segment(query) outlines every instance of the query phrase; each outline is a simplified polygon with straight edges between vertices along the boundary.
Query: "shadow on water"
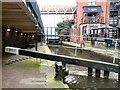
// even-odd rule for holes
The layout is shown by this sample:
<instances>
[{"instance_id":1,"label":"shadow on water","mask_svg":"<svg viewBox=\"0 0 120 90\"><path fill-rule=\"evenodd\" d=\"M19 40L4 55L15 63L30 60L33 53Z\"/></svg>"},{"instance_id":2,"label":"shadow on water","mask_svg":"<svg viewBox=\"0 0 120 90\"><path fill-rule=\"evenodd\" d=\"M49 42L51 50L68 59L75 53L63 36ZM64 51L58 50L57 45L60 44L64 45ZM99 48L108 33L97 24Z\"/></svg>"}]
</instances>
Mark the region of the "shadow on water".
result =
<instances>
[{"instance_id":1,"label":"shadow on water","mask_svg":"<svg viewBox=\"0 0 120 90\"><path fill-rule=\"evenodd\" d=\"M102 78L96 78L94 74L93 76L94 77L88 77L87 74L87 69L88 68L79 66L71 65L67 64L67 68L70 72L68 76L66 76L65 82L67 83L70 88L84 88L82 89L91 88L95 88L93 89L102 88L118 88L119 90L120 86L120 82L117 81L117 73L110 73L110 78L108 79L104 79L102 75L101 74ZM74 57L76 55L74 54L75 52L74 48L67 48L62 46L58 47L51 46L48 48L50 48L52 53L54 54L58 54L63 55L70 56ZM110 60L110 59L106 57L105 59L105 56L103 60L103 57L101 55L97 55L96 53L95 57L93 52L92 55L89 53L91 52L89 52L78 50L77 53L76 57L81 58L91 59L93 60L104 61L104 59L109 62ZM100 73L103 74L103 73L104 72ZM92 72L94 73L94 71Z\"/></svg>"}]
</instances>

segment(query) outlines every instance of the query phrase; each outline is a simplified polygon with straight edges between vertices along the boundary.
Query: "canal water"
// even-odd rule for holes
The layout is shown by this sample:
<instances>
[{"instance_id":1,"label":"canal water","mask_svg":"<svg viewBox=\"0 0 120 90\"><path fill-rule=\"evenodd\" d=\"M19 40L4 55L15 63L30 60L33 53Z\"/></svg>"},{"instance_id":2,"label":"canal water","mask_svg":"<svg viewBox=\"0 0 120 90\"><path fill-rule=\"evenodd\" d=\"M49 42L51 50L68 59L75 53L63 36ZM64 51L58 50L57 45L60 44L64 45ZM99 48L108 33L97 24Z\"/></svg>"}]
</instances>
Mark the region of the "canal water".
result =
<instances>
[{"instance_id":1,"label":"canal water","mask_svg":"<svg viewBox=\"0 0 120 90\"><path fill-rule=\"evenodd\" d=\"M95 89L100 88L120 88L120 82L116 79L118 79L118 74L113 72L110 72L110 74L109 79L104 79L103 76L103 71L101 71L101 78L96 78L95 75L95 70L93 70L93 77L88 77L87 74L87 69L86 67L71 65L67 64L67 68L69 71L69 75L64 78L66 78L65 81L71 89L72 88L83 88L83 89L87 88L91 88ZM75 57L75 52L74 48L61 46L57 47L53 46L49 46L50 49L53 54L57 54L70 56ZM97 60L101 60L100 58L96 56L97 57L91 57L86 55L86 56L80 53L81 52L78 48L77 52L76 57L81 58L92 59Z\"/></svg>"}]
</instances>

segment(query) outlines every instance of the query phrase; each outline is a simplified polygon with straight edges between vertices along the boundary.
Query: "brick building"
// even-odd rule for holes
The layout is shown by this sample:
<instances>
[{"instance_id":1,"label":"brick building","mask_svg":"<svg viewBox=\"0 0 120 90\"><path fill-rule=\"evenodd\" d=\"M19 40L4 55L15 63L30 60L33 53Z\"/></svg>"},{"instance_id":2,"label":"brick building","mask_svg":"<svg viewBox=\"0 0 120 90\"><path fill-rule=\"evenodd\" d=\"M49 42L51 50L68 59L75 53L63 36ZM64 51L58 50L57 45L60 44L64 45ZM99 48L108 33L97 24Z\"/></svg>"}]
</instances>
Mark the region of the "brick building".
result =
<instances>
[{"instance_id":1,"label":"brick building","mask_svg":"<svg viewBox=\"0 0 120 90\"><path fill-rule=\"evenodd\" d=\"M119 0L118 7L118 17L117 21L118 27L117 25L118 29L118 38L120 38L120 2Z\"/></svg>"},{"instance_id":2,"label":"brick building","mask_svg":"<svg viewBox=\"0 0 120 90\"><path fill-rule=\"evenodd\" d=\"M111 26L116 27L117 26L117 22L118 10L118 0L112 0L110 3L110 20L109 18L110 24Z\"/></svg>"},{"instance_id":3,"label":"brick building","mask_svg":"<svg viewBox=\"0 0 120 90\"><path fill-rule=\"evenodd\" d=\"M98 37L100 33L103 32L102 30L98 31L99 30L95 31L97 30L91 30L91 28L99 27L104 24L110 25L109 24L109 19L110 11L109 13L110 7L110 2L105 0L88 0L80 1L82 0L77 0L77 9L75 14L74 15L74 21L75 23L74 28L71 32L71 41L73 42L82 43L83 41L83 37L92 37L94 32L95 38L97 35Z\"/></svg>"}]
</instances>

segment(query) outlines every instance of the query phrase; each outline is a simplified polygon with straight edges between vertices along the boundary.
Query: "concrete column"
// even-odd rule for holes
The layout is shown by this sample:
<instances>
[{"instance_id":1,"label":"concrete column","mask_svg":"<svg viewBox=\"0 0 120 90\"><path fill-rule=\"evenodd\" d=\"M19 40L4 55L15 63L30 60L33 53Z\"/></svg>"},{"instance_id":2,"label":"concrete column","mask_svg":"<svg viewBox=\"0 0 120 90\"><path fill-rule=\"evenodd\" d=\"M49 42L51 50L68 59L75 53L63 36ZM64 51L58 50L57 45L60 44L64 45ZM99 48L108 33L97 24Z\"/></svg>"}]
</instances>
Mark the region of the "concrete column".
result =
<instances>
[{"instance_id":1,"label":"concrete column","mask_svg":"<svg viewBox=\"0 0 120 90\"><path fill-rule=\"evenodd\" d=\"M95 71L95 77L100 77L100 71L101 70L97 69Z\"/></svg>"},{"instance_id":2,"label":"concrete column","mask_svg":"<svg viewBox=\"0 0 120 90\"><path fill-rule=\"evenodd\" d=\"M88 67L88 76L92 76L92 68Z\"/></svg>"},{"instance_id":3,"label":"concrete column","mask_svg":"<svg viewBox=\"0 0 120 90\"><path fill-rule=\"evenodd\" d=\"M107 78L108 80L109 75L109 71L104 70L104 78Z\"/></svg>"}]
</instances>

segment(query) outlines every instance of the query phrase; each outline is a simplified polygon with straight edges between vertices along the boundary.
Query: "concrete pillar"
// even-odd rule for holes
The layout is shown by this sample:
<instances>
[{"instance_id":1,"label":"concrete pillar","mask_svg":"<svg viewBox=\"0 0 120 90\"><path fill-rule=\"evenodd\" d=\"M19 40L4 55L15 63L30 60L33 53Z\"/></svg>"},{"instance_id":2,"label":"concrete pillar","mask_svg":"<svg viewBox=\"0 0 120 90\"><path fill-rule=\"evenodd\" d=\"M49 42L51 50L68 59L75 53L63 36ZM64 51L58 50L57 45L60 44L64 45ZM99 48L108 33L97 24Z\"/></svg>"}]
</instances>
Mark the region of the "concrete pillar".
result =
<instances>
[{"instance_id":1,"label":"concrete pillar","mask_svg":"<svg viewBox=\"0 0 120 90\"><path fill-rule=\"evenodd\" d=\"M92 76L92 68L88 67L88 76Z\"/></svg>"},{"instance_id":2,"label":"concrete pillar","mask_svg":"<svg viewBox=\"0 0 120 90\"><path fill-rule=\"evenodd\" d=\"M100 77L100 71L101 70L97 69L95 71L95 77Z\"/></svg>"},{"instance_id":3,"label":"concrete pillar","mask_svg":"<svg viewBox=\"0 0 120 90\"><path fill-rule=\"evenodd\" d=\"M120 73L118 73L118 79L120 82Z\"/></svg>"},{"instance_id":4,"label":"concrete pillar","mask_svg":"<svg viewBox=\"0 0 120 90\"><path fill-rule=\"evenodd\" d=\"M104 70L104 78L108 79L109 75L109 71Z\"/></svg>"}]
</instances>

